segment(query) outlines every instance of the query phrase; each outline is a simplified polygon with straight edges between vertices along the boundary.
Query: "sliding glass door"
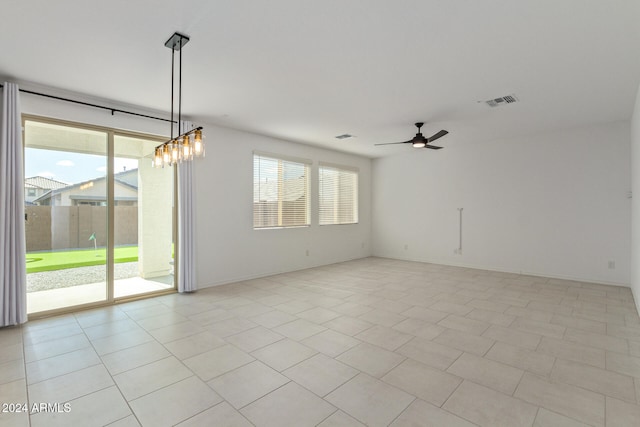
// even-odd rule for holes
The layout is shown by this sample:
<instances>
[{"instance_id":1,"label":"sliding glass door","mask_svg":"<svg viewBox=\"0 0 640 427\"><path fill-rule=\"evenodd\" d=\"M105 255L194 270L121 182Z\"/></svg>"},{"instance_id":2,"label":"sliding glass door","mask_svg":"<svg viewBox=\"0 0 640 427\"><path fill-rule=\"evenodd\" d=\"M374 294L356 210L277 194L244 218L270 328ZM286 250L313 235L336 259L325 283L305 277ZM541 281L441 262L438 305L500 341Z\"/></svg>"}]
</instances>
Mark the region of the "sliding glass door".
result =
<instances>
[{"instance_id":1,"label":"sliding glass door","mask_svg":"<svg viewBox=\"0 0 640 427\"><path fill-rule=\"evenodd\" d=\"M107 162L108 134L105 132L34 121L25 121L25 217L27 285L27 304L29 313L46 311L107 300L107 261L108 227L107 218L109 205L107 182Z\"/></svg>"},{"instance_id":2,"label":"sliding glass door","mask_svg":"<svg viewBox=\"0 0 640 427\"><path fill-rule=\"evenodd\" d=\"M173 271L173 168L151 169L151 154L157 141L145 138L119 134L112 130L26 117L24 121L25 161L25 231L27 254L27 307L29 313L46 313L73 307L112 302L117 299L174 288Z\"/></svg>"},{"instance_id":3,"label":"sliding glass door","mask_svg":"<svg viewBox=\"0 0 640 427\"><path fill-rule=\"evenodd\" d=\"M114 136L114 240L116 256L120 251L130 257L136 249L136 262L120 262L117 255L114 267L114 297L118 298L174 288L173 229L174 167L154 168L150 159L158 142L144 139L119 135Z\"/></svg>"}]
</instances>

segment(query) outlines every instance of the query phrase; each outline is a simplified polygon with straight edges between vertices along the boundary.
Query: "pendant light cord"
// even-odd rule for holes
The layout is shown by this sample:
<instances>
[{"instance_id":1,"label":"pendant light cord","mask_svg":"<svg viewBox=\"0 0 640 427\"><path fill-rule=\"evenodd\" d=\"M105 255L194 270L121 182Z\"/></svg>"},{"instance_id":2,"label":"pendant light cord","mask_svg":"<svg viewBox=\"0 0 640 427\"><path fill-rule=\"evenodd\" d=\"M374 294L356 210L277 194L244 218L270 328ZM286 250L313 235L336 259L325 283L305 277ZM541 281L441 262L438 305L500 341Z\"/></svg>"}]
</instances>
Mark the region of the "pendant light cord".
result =
<instances>
[{"instance_id":1,"label":"pendant light cord","mask_svg":"<svg viewBox=\"0 0 640 427\"><path fill-rule=\"evenodd\" d=\"M180 36L180 46L181 48L179 54L179 78L178 101L178 135L182 135L181 120L181 111L182 89L182 42L183 38Z\"/></svg>"},{"instance_id":2,"label":"pendant light cord","mask_svg":"<svg viewBox=\"0 0 640 427\"><path fill-rule=\"evenodd\" d=\"M191 129L183 133L182 118L182 47L189 41L189 37L180 34L176 32L165 42L165 47L172 49L171 71L171 138L167 141L155 147L154 167L164 167L166 164L171 166L180 163L184 160L192 160L194 156L199 157L204 156L204 149L202 127L194 127L191 123ZM177 121L174 121L176 96L176 64L175 51L179 49L177 86ZM174 138L174 123L177 123L177 128L178 134ZM190 135L193 135L193 146L191 140Z\"/></svg>"},{"instance_id":3,"label":"pendant light cord","mask_svg":"<svg viewBox=\"0 0 640 427\"><path fill-rule=\"evenodd\" d=\"M171 134L171 139L173 139L174 131L174 80L175 80L174 76L175 60L175 51L172 47L172 51L171 84L171 129L170 136Z\"/></svg>"}]
</instances>

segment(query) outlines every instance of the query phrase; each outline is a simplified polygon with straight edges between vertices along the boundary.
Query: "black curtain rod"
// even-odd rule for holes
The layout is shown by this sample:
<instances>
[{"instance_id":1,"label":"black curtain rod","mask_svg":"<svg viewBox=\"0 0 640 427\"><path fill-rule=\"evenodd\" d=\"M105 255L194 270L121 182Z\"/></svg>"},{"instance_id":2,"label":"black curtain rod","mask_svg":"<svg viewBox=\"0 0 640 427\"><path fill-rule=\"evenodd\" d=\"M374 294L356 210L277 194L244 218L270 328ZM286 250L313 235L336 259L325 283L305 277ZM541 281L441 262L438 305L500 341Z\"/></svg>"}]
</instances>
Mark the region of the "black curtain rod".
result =
<instances>
[{"instance_id":1,"label":"black curtain rod","mask_svg":"<svg viewBox=\"0 0 640 427\"><path fill-rule=\"evenodd\" d=\"M167 122L176 123L175 121L168 119L147 115L128 111L110 107L107 107L99 105L76 100L55 96L32 91L27 90L23 89L19 89L20 92L54 99L78 104L87 106L111 111L112 116L115 112L132 115ZM2 84L0 84L0 88L4 88Z\"/></svg>"}]
</instances>

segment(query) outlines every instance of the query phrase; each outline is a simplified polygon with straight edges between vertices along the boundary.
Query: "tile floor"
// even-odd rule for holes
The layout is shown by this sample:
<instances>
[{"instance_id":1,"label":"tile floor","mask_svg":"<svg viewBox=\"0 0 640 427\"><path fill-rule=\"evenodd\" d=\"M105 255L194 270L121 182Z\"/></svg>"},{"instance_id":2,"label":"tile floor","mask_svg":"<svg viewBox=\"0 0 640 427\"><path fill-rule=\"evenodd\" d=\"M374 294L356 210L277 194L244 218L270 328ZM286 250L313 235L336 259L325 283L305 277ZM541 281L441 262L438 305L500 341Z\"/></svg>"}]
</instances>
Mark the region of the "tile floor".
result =
<instances>
[{"instance_id":1,"label":"tile floor","mask_svg":"<svg viewBox=\"0 0 640 427\"><path fill-rule=\"evenodd\" d=\"M0 329L0 400L4 405L0 414L0 426L252 426L527 426L640 426L640 321L629 289L585 283L376 258L370 258L206 289L190 295L176 294L30 322L21 327ZM25 403L32 413L9 413Z\"/></svg>"}]
</instances>

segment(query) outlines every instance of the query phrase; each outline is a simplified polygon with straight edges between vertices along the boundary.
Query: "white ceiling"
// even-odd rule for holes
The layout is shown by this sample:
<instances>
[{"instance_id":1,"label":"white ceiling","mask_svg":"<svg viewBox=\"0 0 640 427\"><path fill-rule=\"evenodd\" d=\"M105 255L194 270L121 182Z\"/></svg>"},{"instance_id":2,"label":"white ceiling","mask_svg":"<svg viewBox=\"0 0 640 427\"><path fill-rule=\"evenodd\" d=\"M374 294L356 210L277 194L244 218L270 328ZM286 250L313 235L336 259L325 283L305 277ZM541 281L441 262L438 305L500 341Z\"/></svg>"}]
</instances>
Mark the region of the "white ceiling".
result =
<instances>
[{"instance_id":1,"label":"white ceiling","mask_svg":"<svg viewBox=\"0 0 640 427\"><path fill-rule=\"evenodd\" d=\"M183 50L183 114L198 122L213 123L295 141L376 157L412 149L407 145L375 147L375 143L409 140L415 132L414 121L425 121L425 136L446 128L451 134L438 141L444 147L482 142L491 139L630 118L640 77L640 0L268 0L184 0L180 2L164 0L2 0L0 76L22 83L42 85L165 112L170 108L170 51L163 44L175 30L192 37ZM477 102L514 93L521 102L494 109ZM335 135L350 133L357 137L340 141Z\"/></svg>"}]
</instances>

